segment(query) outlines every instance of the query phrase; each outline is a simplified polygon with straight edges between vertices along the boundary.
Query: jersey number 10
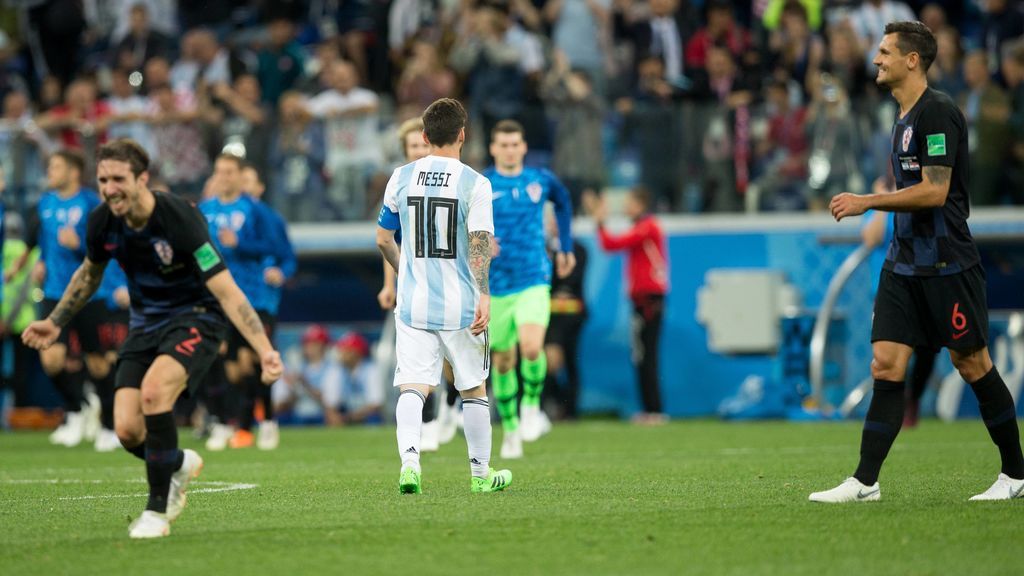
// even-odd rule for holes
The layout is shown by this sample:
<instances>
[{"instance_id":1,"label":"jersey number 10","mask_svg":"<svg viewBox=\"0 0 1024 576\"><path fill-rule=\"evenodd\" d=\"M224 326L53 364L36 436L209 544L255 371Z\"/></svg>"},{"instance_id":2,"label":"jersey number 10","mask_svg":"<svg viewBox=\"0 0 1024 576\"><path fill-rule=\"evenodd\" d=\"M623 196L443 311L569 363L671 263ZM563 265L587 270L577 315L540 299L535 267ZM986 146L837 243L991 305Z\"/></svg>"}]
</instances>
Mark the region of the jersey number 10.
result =
<instances>
[{"instance_id":1,"label":"jersey number 10","mask_svg":"<svg viewBox=\"0 0 1024 576\"><path fill-rule=\"evenodd\" d=\"M414 250L416 258L431 258L456 259L456 227L458 208L458 200L453 198L447 198L416 196L407 197L408 205L413 211L413 219L415 230L415 243ZM443 246L439 236L438 225L440 222L444 237Z\"/></svg>"}]
</instances>

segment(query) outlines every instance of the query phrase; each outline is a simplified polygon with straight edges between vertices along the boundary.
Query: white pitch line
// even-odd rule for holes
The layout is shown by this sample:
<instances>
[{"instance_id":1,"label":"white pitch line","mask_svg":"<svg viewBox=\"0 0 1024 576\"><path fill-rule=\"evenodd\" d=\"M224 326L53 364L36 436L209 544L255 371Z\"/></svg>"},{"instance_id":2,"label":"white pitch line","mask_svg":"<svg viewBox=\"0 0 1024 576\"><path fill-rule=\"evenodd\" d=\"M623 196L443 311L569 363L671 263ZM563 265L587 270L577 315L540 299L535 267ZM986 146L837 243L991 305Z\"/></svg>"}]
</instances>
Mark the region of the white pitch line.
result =
<instances>
[{"instance_id":1,"label":"white pitch line","mask_svg":"<svg viewBox=\"0 0 1024 576\"><path fill-rule=\"evenodd\" d=\"M197 494L215 493L244 490L248 490L256 488L258 484L244 483L218 482L217 481L203 482L196 481L191 485L209 485L215 487L192 489L188 490L188 494L192 495ZM149 493L134 493L132 494L87 495L83 496L63 497L57 499L64 501L103 499L130 498L144 497Z\"/></svg>"}]
</instances>

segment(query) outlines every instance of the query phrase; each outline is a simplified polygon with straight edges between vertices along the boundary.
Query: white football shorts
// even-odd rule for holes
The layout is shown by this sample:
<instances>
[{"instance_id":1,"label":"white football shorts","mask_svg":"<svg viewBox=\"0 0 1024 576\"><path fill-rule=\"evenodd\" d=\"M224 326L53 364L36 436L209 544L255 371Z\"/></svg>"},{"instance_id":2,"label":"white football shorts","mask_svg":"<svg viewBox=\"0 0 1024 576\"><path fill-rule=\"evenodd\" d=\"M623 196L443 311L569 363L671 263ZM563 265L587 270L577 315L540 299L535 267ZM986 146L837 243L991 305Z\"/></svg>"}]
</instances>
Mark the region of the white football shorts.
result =
<instances>
[{"instance_id":1,"label":"white football shorts","mask_svg":"<svg viewBox=\"0 0 1024 576\"><path fill-rule=\"evenodd\" d=\"M482 385L489 375L490 359L490 347L488 331L474 336L468 327L460 330L427 330L411 327L396 317L396 348L397 366L393 385L418 384L436 386L440 383L443 365L443 359L447 358L453 369L456 389L462 392Z\"/></svg>"}]
</instances>

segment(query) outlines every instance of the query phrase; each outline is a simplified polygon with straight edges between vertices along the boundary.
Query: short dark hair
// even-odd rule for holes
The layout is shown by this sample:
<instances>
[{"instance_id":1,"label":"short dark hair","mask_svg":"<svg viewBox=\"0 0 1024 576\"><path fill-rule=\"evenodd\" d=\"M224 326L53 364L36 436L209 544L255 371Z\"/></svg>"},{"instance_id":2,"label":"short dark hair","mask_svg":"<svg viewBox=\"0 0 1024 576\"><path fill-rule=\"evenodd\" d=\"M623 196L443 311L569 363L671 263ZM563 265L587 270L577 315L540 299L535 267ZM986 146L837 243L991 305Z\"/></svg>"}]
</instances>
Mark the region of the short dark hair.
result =
<instances>
[{"instance_id":1,"label":"short dark hair","mask_svg":"<svg viewBox=\"0 0 1024 576\"><path fill-rule=\"evenodd\" d=\"M150 161L148 154L142 146L135 141L127 138L122 138L107 143L101 146L97 155L97 164L105 160L114 160L128 163L133 174L136 177L148 170Z\"/></svg>"},{"instance_id":2,"label":"short dark hair","mask_svg":"<svg viewBox=\"0 0 1024 576\"><path fill-rule=\"evenodd\" d=\"M515 134L517 133L525 137L525 129L518 121L510 119L500 120L493 128L492 127L491 136L492 142L498 134Z\"/></svg>"},{"instance_id":3,"label":"short dark hair","mask_svg":"<svg viewBox=\"0 0 1024 576\"><path fill-rule=\"evenodd\" d=\"M437 147L453 144L457 142L459 134L465 126L467 121L467 114L465 109L459 101L449 98L441 98L432 103L425 111L422 116L425 135L430 144Z\"/></svg>"},{"instance_id":4,"label":"short dark hair","mask_svg":"<svg viewBox=\"0 0 1024 576\"><path fill-rule=\"evenodd\" d=\"M637 185L630 189L629 194L637 201L642 204L645 210L649 210L651 208L652 196L648 188L642 185Z\"/></svg>"},{"instance_id":5,"label":"short dark hair","mask_svg":"<svg viewBox=\"0 0 1024 576\"><path fill-rule=\"evenodd\" d=\"M84 173L85 165L85 161L83 155L77 151L69 149L60 149L52 154L50 158L58 157L65 161L65 163L74 168L78 171L80 175Z\"/></svg>"},{"instance_id":6,"label":"short dark hair","mask_svg":"<svg viewBox=\"0 0 1024 576\"><path fill-rule=\"evenodd\" d=\"M237 165L239 171L241 171L246 167L246 163L243 158L235 154L227 152L222 152L216 156L215 161L222 160L227 160L233 162Z\"/></svg>"},{"instance_id":7,"label":"short dark hair","mask_svg":"<svg viewBox=\"0 0 1024 576\"><path fill-rule=\"evenodd\" d=\"M936 57L937 51L937 42L931 30L925 25L918 21L903 21L886 24L884 31L884 35L897 34L896 45L904 55L914 52L918 52L923 68L923 72L927 72Z\"/></svg>"}]
</instances>

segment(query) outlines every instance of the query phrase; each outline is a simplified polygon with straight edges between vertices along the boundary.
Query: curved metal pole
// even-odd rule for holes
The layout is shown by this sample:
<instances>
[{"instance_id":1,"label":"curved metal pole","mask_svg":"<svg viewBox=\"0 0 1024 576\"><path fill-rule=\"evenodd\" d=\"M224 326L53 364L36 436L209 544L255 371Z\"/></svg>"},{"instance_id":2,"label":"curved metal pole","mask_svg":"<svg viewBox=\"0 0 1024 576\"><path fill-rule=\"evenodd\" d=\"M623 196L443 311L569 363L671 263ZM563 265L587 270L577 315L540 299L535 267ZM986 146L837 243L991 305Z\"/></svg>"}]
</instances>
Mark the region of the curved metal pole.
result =
<instances>
[{"instance_id":1,"label":"curved metal pole","mask_svg":"<svg viewBox=\"0 0 1024 576\"><path fill-rule=\"evenodd\" d=\"M824 357L829 327L834 309L840 295L847 282L854 272L870 255L872 248L862 245L845 259L831 280L821 305L818 311L810 343L810 361L809 372L812 395L820 407L826 406L823 393L824 371Z\"/></svg>"}]
</instances>

